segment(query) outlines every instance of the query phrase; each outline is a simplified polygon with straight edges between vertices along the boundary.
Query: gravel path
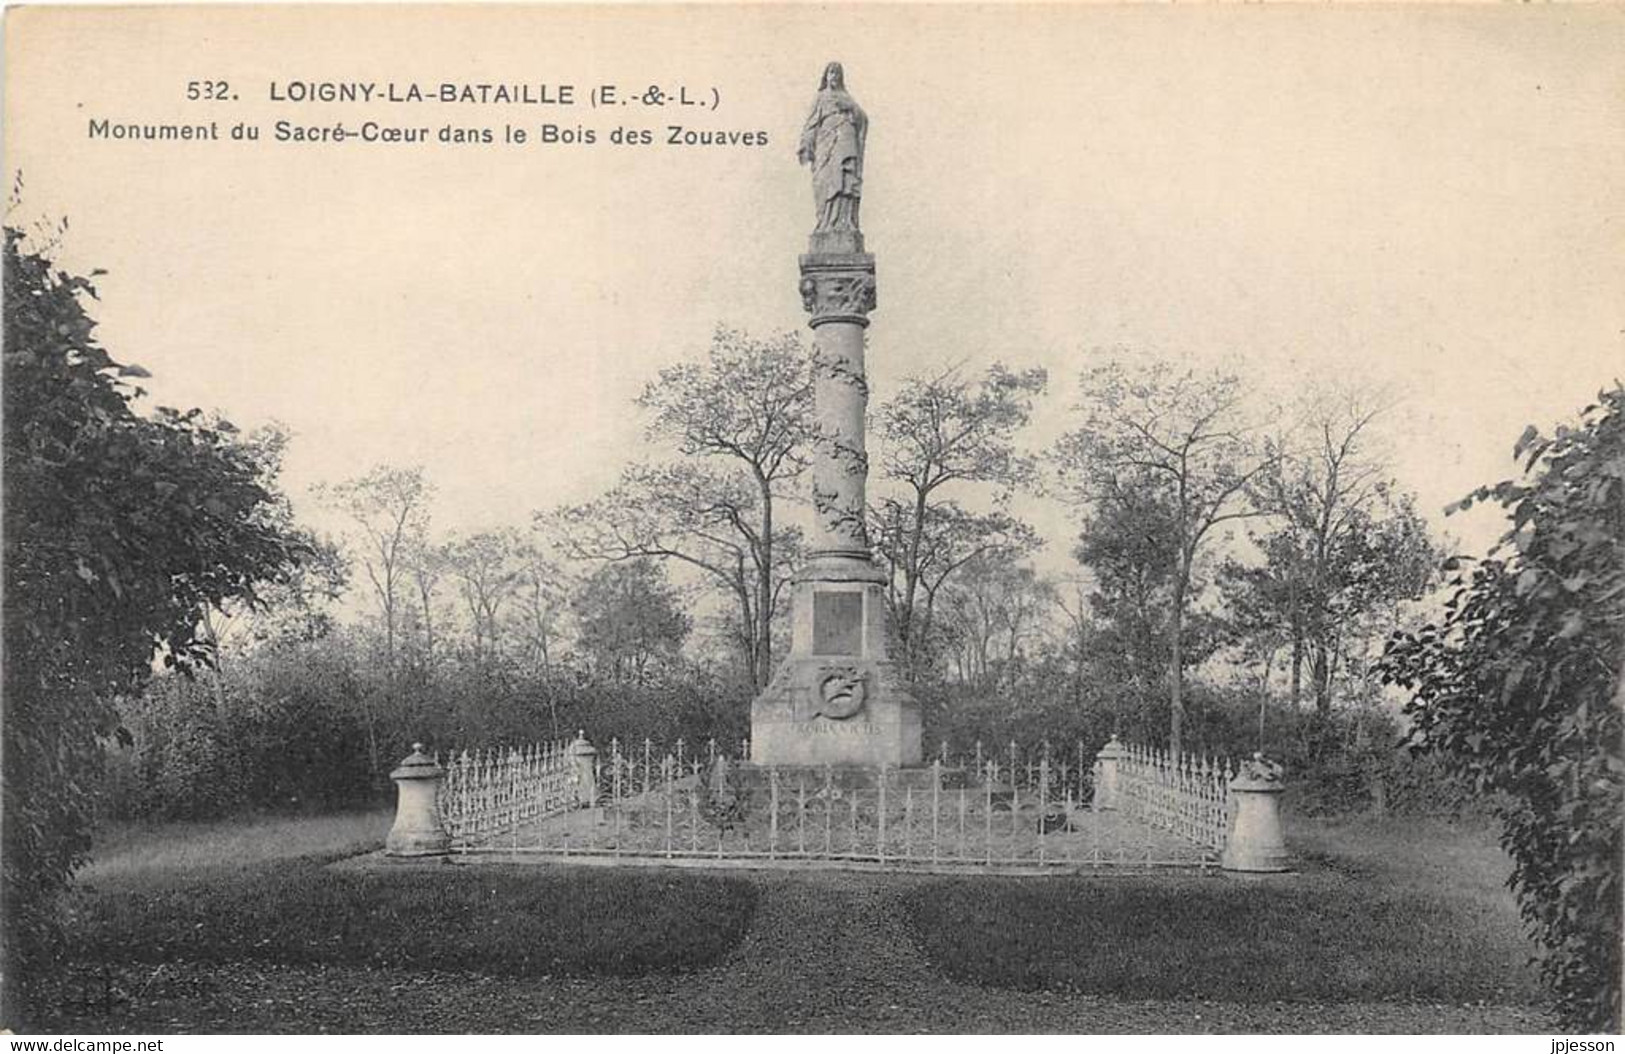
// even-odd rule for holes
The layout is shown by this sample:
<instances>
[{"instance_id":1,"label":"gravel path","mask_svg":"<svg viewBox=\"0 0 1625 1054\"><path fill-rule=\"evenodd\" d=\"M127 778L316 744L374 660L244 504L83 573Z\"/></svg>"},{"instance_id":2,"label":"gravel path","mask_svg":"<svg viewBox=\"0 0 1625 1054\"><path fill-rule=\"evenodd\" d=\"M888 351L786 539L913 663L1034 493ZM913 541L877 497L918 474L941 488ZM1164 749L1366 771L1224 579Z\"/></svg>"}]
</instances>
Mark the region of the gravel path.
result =
<instances>
[{"instance_id":1,"label":"gravel path","mask_svg":"<svg viewBox=\"0 0 1625 1054\"><path fill-rule=\"evenodd\" d=\"M119 987L146 992L135 1005L59 1023L62 1030L204 1032L893 1032L1257 1032L1546 1033L1553 1024L1532 1008L1359 1004L1219 1004L1196 1001L1124 1001L1091 996L991 989L948 981L923 959L904 927L900 896L913 879L903 876L840 873L755 874L762 898L749 935L719 967L687 975L633 979L511 979L351 968L305 969L261 966L130 968L119 979Z\"/></svg>"}]
</instances>

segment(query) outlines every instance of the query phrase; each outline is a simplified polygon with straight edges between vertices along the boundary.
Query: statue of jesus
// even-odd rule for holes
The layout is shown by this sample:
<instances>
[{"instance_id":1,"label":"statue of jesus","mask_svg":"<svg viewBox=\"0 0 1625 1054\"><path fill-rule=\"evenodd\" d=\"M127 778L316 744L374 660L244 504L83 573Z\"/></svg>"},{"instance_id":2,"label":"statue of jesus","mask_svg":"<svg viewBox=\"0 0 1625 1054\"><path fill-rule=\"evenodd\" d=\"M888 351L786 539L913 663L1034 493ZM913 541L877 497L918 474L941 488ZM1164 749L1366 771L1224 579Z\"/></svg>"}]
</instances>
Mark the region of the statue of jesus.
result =
<instances>
[{"instance_id":1,"label":"statue of jesus","mask_svg":"<svg viewBox=\"0 0 1625 1054\"><path fill-rule=\"evenodd\" d=\"M858 231L864 147L867 129L867 116L845 88L843 70L839 62L830 62L824 70L818 94L803 129L798 152L799 161L811 166L818 231Z\"/></svg>"}]
</instances>

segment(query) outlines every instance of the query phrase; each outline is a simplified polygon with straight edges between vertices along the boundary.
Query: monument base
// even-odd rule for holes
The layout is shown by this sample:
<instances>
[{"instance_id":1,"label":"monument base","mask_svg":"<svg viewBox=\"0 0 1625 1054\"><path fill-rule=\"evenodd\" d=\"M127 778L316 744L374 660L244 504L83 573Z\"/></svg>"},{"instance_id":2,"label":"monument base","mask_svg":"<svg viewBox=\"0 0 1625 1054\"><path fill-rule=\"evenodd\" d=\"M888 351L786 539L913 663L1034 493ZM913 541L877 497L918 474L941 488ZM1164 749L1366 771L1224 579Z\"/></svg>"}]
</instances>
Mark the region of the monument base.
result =
<instances>
[{"instance_id":1,"label":"monument base","mask_svg":"<svg viewBox=\"0 0 1625 1054\"><path fill-rule=\"evenodd\" d=\"M772 681L751 705L751 762L761 765L823 765L906 766L922 763L920 710L892 662L845 657L790 657L779 668ZM841 712L853 706L853 694L859 695L855 712L843 717Z\"/></svg>"},{"instance_id":2,"label":"monument base","mask_svg":"<svg viewBox=\"0 0 1625 1054\"><path fill-rule=\"evenodd\" d=\"M922 763L920 710L888 652L883 574L864 551L827 549L811 552L793 586L790 653L751 707L751 761L761 765L843 765L900 767Z\"/></svg>"},{"instance_id":3,"label":"monument base","mask_svg":"<svg viewBox=\"0 0 1625 1054\"><path fill-rule=\"evenodd\" d=\"M751 706L751 761L760 765L914 765L920 764L920 710L894 664L874 659L815 656L790 656Z\"/></svg>"}]
</instances>

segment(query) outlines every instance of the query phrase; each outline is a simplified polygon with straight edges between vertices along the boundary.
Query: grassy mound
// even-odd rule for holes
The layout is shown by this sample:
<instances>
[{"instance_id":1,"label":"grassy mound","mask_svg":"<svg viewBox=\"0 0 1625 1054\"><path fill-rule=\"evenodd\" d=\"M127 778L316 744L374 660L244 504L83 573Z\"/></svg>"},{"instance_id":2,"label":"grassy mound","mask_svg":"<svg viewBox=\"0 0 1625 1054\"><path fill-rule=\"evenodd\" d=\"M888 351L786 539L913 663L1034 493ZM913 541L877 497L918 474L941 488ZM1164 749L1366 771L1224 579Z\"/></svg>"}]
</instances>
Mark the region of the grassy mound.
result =
<instances>
[{"instance_id":1,"label":"grassy mound","mask_svg":"<svg viewBox=\"0 0 1625 1054\"><path fill-rule=\"evenodd\" d=\"M246 851L243 835L254 832L275 845L284 820L165 830L109 847L101 863L88 869L70 904L70 943L62 957L80 970L102 963L265 962L293 965L353 965L520 976L629 976L703 968L718 961L745 935L755 909L756 888L747 881L727 876L654 871L493 866L339 870L324 865L377 843L357 840L359 821L302 823L300 836L282 843L298 855Z\"/></svg>"}]
</instances>

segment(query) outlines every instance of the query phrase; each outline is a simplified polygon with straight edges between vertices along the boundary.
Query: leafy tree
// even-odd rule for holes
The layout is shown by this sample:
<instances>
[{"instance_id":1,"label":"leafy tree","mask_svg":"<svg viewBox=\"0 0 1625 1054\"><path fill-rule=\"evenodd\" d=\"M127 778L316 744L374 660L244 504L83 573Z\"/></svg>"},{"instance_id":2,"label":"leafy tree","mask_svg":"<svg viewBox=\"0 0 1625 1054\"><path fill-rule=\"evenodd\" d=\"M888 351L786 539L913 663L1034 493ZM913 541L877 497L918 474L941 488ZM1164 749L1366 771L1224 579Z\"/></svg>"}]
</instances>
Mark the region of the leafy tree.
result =
<instances>
[{"instance_id":1,"label":"leafy tree","mask_svg":"<svg viewBox=\"0 0 1625 1054\"><path fill-rule=\"evenodd\" d=\"M205 612L202 629L211 641L214 650L213 663L217 673L227 653L249 654L259 649L319 639L330 633L337 623L336 605L349 585L350 564L341 549L332 540L311 535L307 537L308 549L299 564L290 570L287 580L267 583L256 591L257 603L238 600Z\"/></svg>"},{"instance_id":2,"label":"leafy tree","mask_svg":"<svg viewBox=\"0 0 1625 1054\"><path fill-rule=\"evenodd\" d=\"M518 590L525 568L525 544L514 529L507 528L479 532L450 541L445 548L447 565L455 577L468 615L472 646L471 657L476 667L488 673L495 669L499 658L504 623L503 610Z\"/></svg>"},{"instance_id":3,"label":"leafy tree","mask_svg":"<svg viewBox=\"0 0 1625 1054\"><path fill-rule=\"evenodd\" d=\"M379 464L363 475L335 484L318 485L314 490L319 501L349 517L356 529L361 560L377 604L384 631L384 708L391 709L398 704L397 665L397 640L402 611L402 597L408 573L408 557L422 542L428 523L427 503L434 491L420 467L404 468ZM363 698L363 717L368 733L371 763L375 780L382 779L383 765L378 733L380 716L371 692Z\"/></svg>"},{"instance_id":4,"label":"leafy tree","mask_svg":"<svg viewBox=\"0 0 1625 1054\"><path fill-rule=\"evenodd\" d=\"M810 355L798 336L790 332L770 339L754 339L740 332L718 327L706 361L667 367L647 386L638 403L653 414L651 436L674 442L683 456L720 461L736 471L689 477L691 483L705 477L718 484L724 516L739 515L730 526L742 545L753 592L749 653L755 685L765 686L772 673L772 620L782 564L774 549L781 534L775 523L775 499L784 496L783 488L805 468L804 450L810 438L812 393L809 369ZM754 501L747 506L737 493L741 485L753 491Z\"/></svg>"},{"instance_id":5,"label":"leafy tree","mask_svg":"<svg viewBox=\"0 0 1625 1054\"><path fill-rule=\"evenodd\" d=\"M944 587L978 560L1016 559L1037 549L1042 542L1029 525L999 510L983 513L971 512L949 498L932 502L923 521L914 519L912 506L887 499L870 511L873 522L870 535L888 573L886 598L894 633L905 619L899 612L912 609L907 617L908 641L898 640L910 679L918 679L934 667L949 630L939 625L938 602L948 595ZM913 601L907 600L905 585L911 579L916 589ZM903 566L912 563L912 574L904 574Z\"/></svg>"},{"instance_id":6,"label":"leafy tree","mask_svg":"<svg viewBox=\"0 0 1625 1054\"><path fill-rule=\"evenodd\" d=\"M520 544L515 552L516 570L514 597L517 611L515 622L522 649L524 665L531 671L544 673L551 669L557 657L560 618L566 613L570 581L558 564L546 556L541 546L532 540Z\"/></svg>"},{"instance_id":7,"label":"leafy tree","mask_svg":"<svg viewBox=\"0 0 1625 1054\"><path fill-rule=\"evenodd\" d=\"M347 708L335 705L335 698L356 691L351 655L342 636L331 635L317 640L280 642L259 650L240 672L232 707L221 722L243 804L252 808L313 810L349 807L378 799L369 774L366 733ZM393 750L403 750L410 737L394 730L386 741Z\"/></svg>"},{"instance_id":8,"label":"leafy tree","mask_svg":"<svg viewBox=\"0 0 1625 1054\"><path fill-rule=\"evenodd\" d=\"M588 578L575 602L580 645L601 677L616 683L645 684L653 664L675 660L692 624L682 609L680 594L666 582L658 564L649 559L604 565Z\"/></svg>"},{"instance_id":9,"label":"leafy tree","mask_svg":"<svg viewBox=\"0 0 1625 1054\"><path fill-rule=\"evenodd\" d=\"M355 805L365 800L369 786L365 733L346 708L334 705L336 699L354 691L351 659L341 638L275 642L242 657L209 689L198 679L172 673L157 676L142 693L121 704L121 717L131 736L131 746L114 753L108 807L114 815L137 818L209 819L246 809L300 809Z\"/></svg>"},{"instance_id":10,"label":"leafy tree","mask_svg":"<svg viewBox=\"0 0 1625 1054\"><path fill-rule=\"evenodd\" d=\"M1089 649L1113 682L1150 688L1163 686L1170 654L1168 636L1172 613L1174 565L1169 555L1177 545L1173 512L1163 491L1154 486L1126 489L1115 501L1103 503L1083 525L1073 556L1090 571L1095 586L1089 595L1089 611L1098 627ZM1195 655L1187 645L1183 658L1188 667Z\"/></svg>"},{"instance_id":11,"label":"leafy tree","mask_svg":"<svg viewBox=\"0 0 1625 1054\"><path fill-rule=\"evenodd\" d=\"M1392 637L1384 659L1385 677L1411 691L1412 745L1442 758L1448 768L1472 780L1479 792L1497 795L1503 842L1515 861L1511 879L1523 915L1543 944L1542 969L1567 1024L1590 1031L1615 1033L1620 1029L1622 808L1625 803L1625 758L1622 754L1625 631L1625 387L1615 387L1582 413L1583 425L1546 437L1529 428L1514 447L1526 479L1478 489L1459 505L1495 501L1510 512L1512 526L1485 560L1452 560L1452 594L1441 623Z\"/></svg>"},{"instance_id":12,"label":"leafy tree","mask_svg":"<svg viewBox=\"0 0 1625 1054\"><path fill-rule=\"evenodd\" d=\"M729 597L733 613L730 636L741 658L746 683L754 685L771 657L771 639L763 637L762 585L765 571L770 586L766 599L769 632L800 550L799 531L777 526L770 545L763 545L760 491L745 473L715 469L692 462L628 467L617 486L593 503L562 509L556 514L557 526L574 557L591 560L632 561L650 558L676 561L696 569Z\"/></svg>"},{"instance_id":13,"label":"leafy tree","mask_svg":"<svg viewBox=\"0 0 1625 1054\"><path fill-rule=\"evenodd\" d=\"M961 681L995 687L1002 677L1013 690L1032 642L1044 629L1055 600L1055 587L1029 567L1001 554L986 554L968 562L949 589L950 626L957 653L956 659Z\"/></svg>"},{"instance_id":14,"label":"leafy tree","mask_svg":"<svg viewBox=\"0 0 1625 1054\"><path fill-rule=\"evenodd\" d=\"M1080 705L1083 701L1089 673L1091 642L1096 626L1092 613L1091 588L1083 576L1068 576L1055 583L1055 602L1064 619L1056 660L1068 663L1071 698Z\"/></svg>"},{"instance_id":15,"label":"leafy tree","mask_svg":"<svg viewBox=\"0 0 1625 1054\"><path fill-rule=\"evenodd\" d=\"M412 539L404 554L412 599L406 616L410 632L409 637L416 642L420 672L426 680L432 675L437 657L436 645L439 639L436 630L440 609L436 602L439 588L446 577L450 561L447 546L422 535Z\"/></svg>"},{"instance_id":16,"label":"leafy tree","mask_svg":"<svg viewBox=\"0 0 1625 1054\"><path fill-rule=\"evenodd\" d=\"M888 595L893 627L909 677L917 677L923 665L936 594L948 577L970 560L987 553L1026 551L1037 543L1030 530L1001 511L977 516L942 496L942 489L953 485L980 484L995 488L1001 497L1034 477L1034 460L1017 449L1014 439L1030 418L1033 400L1044 392L1048 375L1040 368L1017 372L997 363L974 383L953 369L928 378L912 378L879 411L882 478L898 488L902 496L884 498L872 512L875 542L893 580Z\"/></svg>"},{"instance_id":17,"label":"leafy tree","mask_svg":"<svg viewBox=\"0 0 1625 1054\"><path fill-rule=\"evenodd\" d=\"M1092 516L1117 515L1120 519L1146 509L1155 511L1155 529L1140 535L1161 548L1171 594L1167 624L1170 749L1180 750L1184 715L1183 697L1187 623L1195 593L1198 560L1215 529L1224 523L1259 514L1248 497L1251 485L1275 460L1274 451L1252 438L1243 383L1234 374L1180 369L1163 360L1134 364L1114 360L1085 371L1080 378L1079 427L1063 437L1054 452L1064 491Z\"/></svg>"},{"instance_id":18,"label":"leafy tree","mask_svg":"<svg viewBox=\"0 0 1625 1054\"><path fill-rule=\"evenodd\" d=\"M1080 664L1087 662L1092 679L1115 686L1111 707L1114 726L1121 732L1144 729L1146 735L1161 735L1169 723L1166 696L1172 650L1170 636L1174 607L1174 566L1168 555L1173 549L1174 519L1167 494L1153 488L1127 491L1120 501L1103 504L1083 525L1073 555L1089 573L1090 586L1072 619ZM1223 642L1223 627L1211 611L1193 604L1182 620L1180 660L1187 674L1208 659ZM1209 584L1203 563L1193 566L1187 595L1201 597Z\"/></svg>"},{"instance_id":19,"label":"leafy tree","mask_svg":"<svg viewBox=\"0 0 1625 1054\"><path fill-rule=\"evenodd\" d=\"M263 582L286 582L309 543L291 531L263 448L243 441L229 421L163 407L143 416L131 404L142 393L127 378L147 376L139 367L120 366L99 343L85 301L97 297L90 278L66 274L9 228L5 231L4 310L4 893L10 932L4 978L14 1001L20 979L39 976L49 938L52 900L87 854L93 793L102 765L102 740L118 729L115 701L138 691L151 674L155 653L169 666L188 668L208 662L211 646L200 628L203 612L240 598L252 601Z\"/></svg>"},{"instance_id":20,"label":"leafy tree","mask_svg":"<svg viewBox=\"0 0 1625 1054\"><path fill-rule=\"evenodd\" d=\"M420 467L404 468L378 464L365 474L336 484L317 486L316 493L325 504L346 514L358 528L363 565L379 606L385 629L387 663L394 666L401 596L405 584L408 554L421 540L427 528L427 504L434 491Z\"/></svg>"},{"instance_id":21,"label":"leafy tree","mask_svg":"<svg viewBox=\"0 0 1625 1054\"><path fill-rule=\"evenodd\" d=\"M340 548L331 539L312 536L306 556L293 571L286 584L273 583L264 592L264 615L253 619L250 630L251 639L255 647L279 646L313 641L326 637L337 623L335 606L349 584L350 565Z\"/></svg>"},{"instance_id":22,"label":"leafy tree","mask_svg":"<svg viewBox=\"0 0 1625 1054\"><path fill-rule=\"evenodd\" d=\"M1222 575L1228 599L1236 607L1241 629L1290 647L1291 700L1295 711L1301 696L1302 673L1307 665L1318 714L1324 717L1331 709L1333 677L1341 656L1354 644L1365 645L1367 620L1421 594L1431 582L1439 557L1409 495L1401 493L1372 449L1371 431L1383 408L1357 393L1320 397L1311 408L1306 444L1290 449L1259 478L1258 501L1279 523L1273 531L1257 540L1265 561L1260 565L1229 564Z\"/></svg>"}]
</instances>

